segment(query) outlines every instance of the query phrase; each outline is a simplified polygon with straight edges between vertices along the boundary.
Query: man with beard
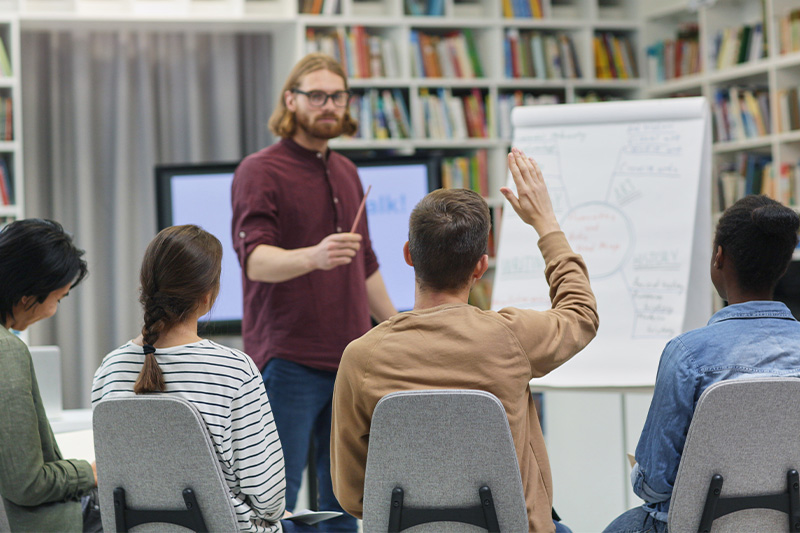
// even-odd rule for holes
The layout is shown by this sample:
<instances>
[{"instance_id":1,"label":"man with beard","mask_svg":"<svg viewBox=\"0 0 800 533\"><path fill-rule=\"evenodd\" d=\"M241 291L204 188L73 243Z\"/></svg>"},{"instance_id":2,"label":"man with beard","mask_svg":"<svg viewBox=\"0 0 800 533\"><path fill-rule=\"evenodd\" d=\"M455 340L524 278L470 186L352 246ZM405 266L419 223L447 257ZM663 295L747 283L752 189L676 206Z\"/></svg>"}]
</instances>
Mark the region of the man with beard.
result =
<instances>
[{"instance_id":1,"label":"man with beard","mask_svg":"<svg viewBox=\"0 0 800 533\"><path fill-rule=\"evenodd\" d=\"M233 243L243 270L244 310L242 329L244 348L261 370L285 457L287 510L294 509L311 439L315 442L320 510L341 510L332 490L330 474L330 434L332 393L340 358L347 344L371 328L370 316L381 322L397 312L387 294L369 238L366 216L362 216L351 233L364 194L354 163L328 148L328 139L355 132L357 124L348 114L349 93L346 76L341 66L330 56L316 53L304 57L291 71L268 125L281 141L245 158L236 170L232 188L233 219L232 223ZM356 531L356 518L346 515L320 524L321 530Z\"/></svg>"}]
</instances>

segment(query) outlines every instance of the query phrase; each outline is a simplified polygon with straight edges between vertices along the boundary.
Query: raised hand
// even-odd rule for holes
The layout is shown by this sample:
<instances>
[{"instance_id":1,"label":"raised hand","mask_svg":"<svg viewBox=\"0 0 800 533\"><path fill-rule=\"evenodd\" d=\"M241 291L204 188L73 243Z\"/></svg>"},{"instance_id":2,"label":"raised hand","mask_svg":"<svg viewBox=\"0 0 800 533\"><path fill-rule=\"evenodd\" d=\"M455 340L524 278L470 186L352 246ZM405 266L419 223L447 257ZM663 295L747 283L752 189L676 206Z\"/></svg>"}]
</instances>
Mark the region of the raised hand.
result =
<instances>
[{"instance_id":1,"label":"raised hand","mask_svg":"<svg viewBox=\"0 0 800 533\"><path fill-rule=\"evenodd\" d=\"M517 197L509 187L501 187L501 192L524 222L534 227L537 233L542 236L553 231L559 231L560 227L554 213L551 200L540 169L534 160L528 157L520 150L513 147L508 156L508 166L514 180L517 190Z\"/></svg>"}]
</instances>

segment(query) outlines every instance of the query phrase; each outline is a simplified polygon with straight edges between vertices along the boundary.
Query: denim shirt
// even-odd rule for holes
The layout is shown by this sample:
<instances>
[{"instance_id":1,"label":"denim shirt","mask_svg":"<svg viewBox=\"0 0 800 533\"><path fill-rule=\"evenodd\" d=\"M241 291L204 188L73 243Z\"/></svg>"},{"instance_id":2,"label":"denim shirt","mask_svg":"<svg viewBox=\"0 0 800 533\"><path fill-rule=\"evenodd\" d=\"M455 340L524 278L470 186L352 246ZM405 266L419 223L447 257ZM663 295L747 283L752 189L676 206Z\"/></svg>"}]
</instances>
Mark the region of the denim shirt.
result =
<instances>
[{"instance_id":1,"label":"denim shirt","mask_svg":"<svg viewBox=\"0 0 800 533\"><path fill-rule=\"evenodd\" d=\"M686 437L696 404L703 391L715 382L743 377L800 377L800 326L783 303L771 301L753 301L728 306L713 315L706 326L683 334L673 339L666 345L660 360L652 402L635 454L637 462L631 474L634 492L646 502L644 508L656 519L666 522L671 495Z\"/></svg>"}]
</instances>

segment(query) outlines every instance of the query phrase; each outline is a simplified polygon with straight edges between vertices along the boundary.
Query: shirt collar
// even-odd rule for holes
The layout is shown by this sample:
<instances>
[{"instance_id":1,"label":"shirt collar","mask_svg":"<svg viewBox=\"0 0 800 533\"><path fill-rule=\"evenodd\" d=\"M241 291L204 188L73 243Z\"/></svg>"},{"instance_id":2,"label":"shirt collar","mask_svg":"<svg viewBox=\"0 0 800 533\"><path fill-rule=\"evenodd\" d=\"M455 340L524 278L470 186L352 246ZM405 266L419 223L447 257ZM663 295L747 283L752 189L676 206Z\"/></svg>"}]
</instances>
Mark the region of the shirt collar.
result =
<instances>
[{"instance_id":1,"label":"shirt collar","mask_svg":"<svg viewBox=\"0 0 800 533\"><path fill-rule=\"evenodd\" d=\"M730 305L720 310L711 317L708 323L710 325L724 320L750 318L777 318L782 319L795 320L788 308L784 303L775 301L751 301L743 303Z\"/></svg>"},{"instance_id":2,"label":"shirt collar","mask_svg":"<svg viewBox=\"0 0 800 533\"><path fill-rule=\"evenodd\" d=\"M319 152L315 150L310 150L300 145L290 138L284 138L279 142L288 149L296 154L300 157L316 160L320 158L318 156ZM323 154L322 152L323 157L327 160L330 150L329 146Z\"/></svg>"}]
</instances>

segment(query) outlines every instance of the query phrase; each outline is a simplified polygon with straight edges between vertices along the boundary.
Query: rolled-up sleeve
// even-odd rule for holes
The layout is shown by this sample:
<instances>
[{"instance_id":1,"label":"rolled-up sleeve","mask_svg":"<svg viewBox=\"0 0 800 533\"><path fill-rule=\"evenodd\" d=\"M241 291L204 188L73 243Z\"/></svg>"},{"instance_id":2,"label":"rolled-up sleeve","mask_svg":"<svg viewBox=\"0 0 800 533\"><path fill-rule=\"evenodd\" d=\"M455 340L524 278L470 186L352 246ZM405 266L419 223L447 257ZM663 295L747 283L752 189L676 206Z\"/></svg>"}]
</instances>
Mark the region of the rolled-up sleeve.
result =
<instances>
[{"instance_id":1,"label":"rolled-up sleeve","mask_svg":"<svg viewBox=\"0 0 800 533\"><path fill-rule=\"evenodd\" d=\"M246 158L236 170L232 184L231 193L232 211L233 211L231 228L233 245L242 268L246 267L247 258L256 246L261 244L278 245L280 230L280 220L278 213L277 190L267 168L255 158Z\"/></svg>"}]
</instances>

